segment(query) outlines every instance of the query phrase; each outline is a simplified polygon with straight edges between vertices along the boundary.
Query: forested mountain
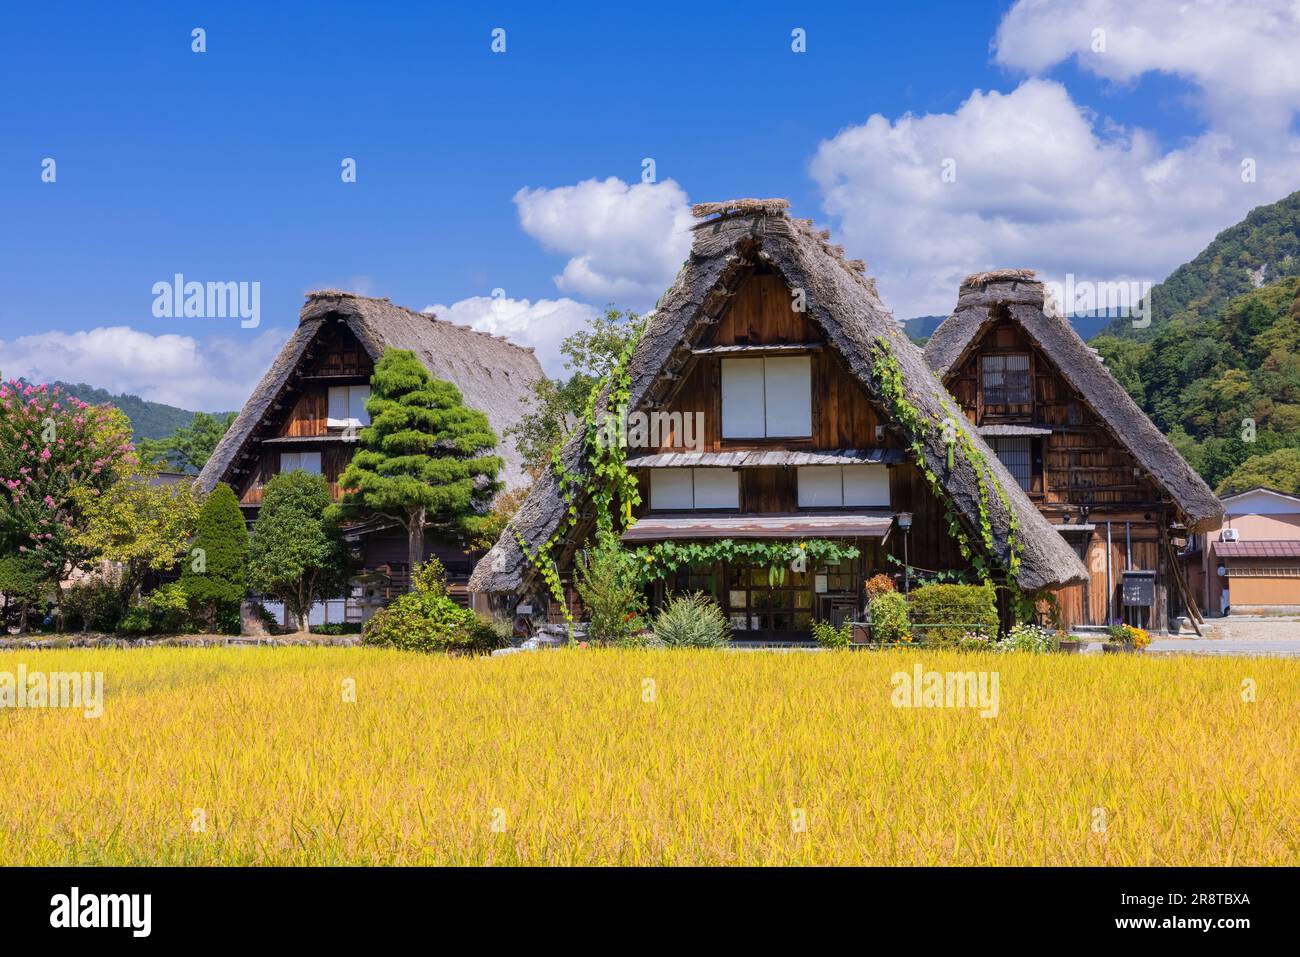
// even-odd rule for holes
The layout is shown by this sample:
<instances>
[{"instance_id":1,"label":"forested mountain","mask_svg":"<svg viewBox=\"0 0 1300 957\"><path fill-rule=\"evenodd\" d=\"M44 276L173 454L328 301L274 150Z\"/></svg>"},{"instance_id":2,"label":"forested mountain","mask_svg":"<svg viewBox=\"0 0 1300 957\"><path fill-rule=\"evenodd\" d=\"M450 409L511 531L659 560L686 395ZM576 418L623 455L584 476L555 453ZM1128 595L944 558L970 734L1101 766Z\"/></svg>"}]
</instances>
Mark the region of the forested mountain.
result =
<instances>
[{"instance_id":1,"label":"forested mountain","mask_svg":"<svg viewBox=\"0 0 1300 957\"><path fill-rule=\"evenodd\" d=\"M1296 192L1275 203L1253 209L1243 221L1223 231L1194 259L1178 268L1152 290L1152 323L1147 329L1134 329L1128 318L1115 320L1105 333L1141 341L1150 341L1166 323L1179 322L1191 326L1216 317L1229 301L1264 285L1300 275L1300 192Z\"/></svg>"},{"instance_id":2,"label":"forested mountain","mask_svg":"<svg viewBox=\"0 0 1300 957\"><path fill-rule=\"evenodd\" d=\"M1148 342L1107 335L1099 336L1090 343L1101 352L1113 374L1210 484L1225 493L1263 483L1293 494L1300 493L1300 277L1293 276L1230 299L1214 313L1192 321L1182 317L1165 323Z\"/></svg>"},{"instance_id":3,"label":"forested mountain","mask_svg":"<svg viewBox=\"0 0 1300 957\"><path fill-rule=\"evenodd\" d=\"M106 390L83 383L70 383L58 381L50 384L83 401L95 405L109 404L121 409L131 421L136 441L143 439L161 439L190 424L194 417L195 412L162 403L146 400L138 396L124 393L113 394Z\"/></svg>"}]
</instances>

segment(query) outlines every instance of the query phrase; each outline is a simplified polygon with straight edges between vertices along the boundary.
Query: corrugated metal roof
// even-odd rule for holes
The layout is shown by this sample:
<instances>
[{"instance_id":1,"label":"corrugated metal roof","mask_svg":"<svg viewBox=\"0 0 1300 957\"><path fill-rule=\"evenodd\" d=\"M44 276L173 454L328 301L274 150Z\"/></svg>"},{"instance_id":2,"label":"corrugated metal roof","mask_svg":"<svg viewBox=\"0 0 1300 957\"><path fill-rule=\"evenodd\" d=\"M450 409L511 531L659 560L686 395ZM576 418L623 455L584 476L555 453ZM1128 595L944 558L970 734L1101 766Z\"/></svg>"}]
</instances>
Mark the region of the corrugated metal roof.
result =
<instances>
[{"instance_id":1,"label":"corrugated metal roof","mask_svg":"<svg viewBox=\"0 0 1300 957\"><path fill-rule=\"evenodd\" d=\"M1214 551L1219 558L1300 558L1300 541L1276 540L1259 541L1214 542Z\"/></svg>"},{"instance_id":2,"label":"corrugated metal roof","mask_svg":"<svg viewBox=\"0 0 1300 957\"><path fill-rule=\"evenodd\" d=\"M625 463L630 468L711 467L746 468L781 466L880 464L892 464L902 461L903 455L899 449L874 448L861 450L797 451L780 449L762 450L741 450L729 452L695 452L687 451L658 453L630 458Z\"/></svg>"},{"instance_id":3,"label":"corrugated metal roof","mask_svg":"<svg viewBox=\"0 0 1300 957\"><path fill-rule=\"evenodd\" d=\"M640 519L622 535L624 541L655 541L689 539L756 538L777 539L811 537L884 537L892 527L893 515L886 513L801 513L795 514L743 515L681 515L647 516Z\"/></svg>"}]
</instances>

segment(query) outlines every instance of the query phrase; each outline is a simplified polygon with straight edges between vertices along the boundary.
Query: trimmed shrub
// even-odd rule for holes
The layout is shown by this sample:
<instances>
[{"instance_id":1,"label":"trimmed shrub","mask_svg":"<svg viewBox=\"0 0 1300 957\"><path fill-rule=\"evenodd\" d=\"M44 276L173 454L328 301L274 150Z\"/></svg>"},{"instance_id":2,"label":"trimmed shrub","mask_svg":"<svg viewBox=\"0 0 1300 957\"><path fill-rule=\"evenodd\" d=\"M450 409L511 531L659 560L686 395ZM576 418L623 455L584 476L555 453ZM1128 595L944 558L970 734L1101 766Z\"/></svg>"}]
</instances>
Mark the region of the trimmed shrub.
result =
<instances>
[{"instance_id":1,"label":"trimmed shrub","mask_svg":"<svg viewBox=\"0 0 1300 957\"><path fill-rule=\"evenodd\" d=\"M372 617L363 627L363 643L424 652L453 651L478 654L504 645L499 630L467 608L460 606L446 594L445 568L435 557L417 567L412 580L413 590L399 597Z\"/></svg>"},{"instance_id":2,"label":"trimmed shrub","mask_svg":"<svg viewBox=\"0 0 1300 957\"><path fill-rule=\"evenodd\" d=\"M310 633L331 636L337 636L351 634L360 634L363 629L362 623L354 622L333 622L325 624L310 626Z\"/></svg>"},{"instance_id":3,"label":"trimmed shrub","mask_svg":"<svg viewBox=\"0 0 1300 957\"><path fill-rule=\"evenodd\" d=\"M672 597L663 607L655 618L653 628L654 640L668 647L718 648L726 646L730 639L730 625L717 603L701 592Z\"/></svg>"},{"instance_id":4,"label":"trimmed shrub","mask_svg":"<svg viewBox=\"0 0 1300 957\"><path fill-rule=\"evenodd\" d=\"M871 624L872 641L886 643L911 642L912 638L910 632L907 599L898 591L882 591L871 600L868 607Z\"/></svg>"},{"instance_id":5,"label":"trimmed shrub","mask_svg":"<svg viewBox=\"0 0 1300 957\"><path fill-rule=\"evenodd\" d=\"M979 585L935 584L921 586L910 593L911 617L915 624L937 626L916 629L917 637L929 643L958 645L970 631L993 636L997 634L998 622L995 593L992 584Z\"/></svg>"},{"instance_id":6,"label":"trimmed shrub","mask_svg":"<svg viewBox=\"0 0 1300 957\"><path fill-rule=\"evenodd\" d=\"M182 567L181 587L187 598L190 611L210 630L229 630L231 613L234 621L234 632L238 633L239 607L248 585L249 541L246 525L234 491L226 484L218 484L207 497L200 511L195 534Z\"/></svg>"},{"instance_id":7,"label":"trimmed shrub","mask_svg":"<svg viewBox=\"0 0 1300 957\"><path fill-rule=\"evenodd\" d=\"M629 644L645 627L646 604L634 555L625 549L613 533L605 533L598 536L597 544L575 564L575 586L588 619L588 640L603 644Z\"/></svg>"}]
</instances>

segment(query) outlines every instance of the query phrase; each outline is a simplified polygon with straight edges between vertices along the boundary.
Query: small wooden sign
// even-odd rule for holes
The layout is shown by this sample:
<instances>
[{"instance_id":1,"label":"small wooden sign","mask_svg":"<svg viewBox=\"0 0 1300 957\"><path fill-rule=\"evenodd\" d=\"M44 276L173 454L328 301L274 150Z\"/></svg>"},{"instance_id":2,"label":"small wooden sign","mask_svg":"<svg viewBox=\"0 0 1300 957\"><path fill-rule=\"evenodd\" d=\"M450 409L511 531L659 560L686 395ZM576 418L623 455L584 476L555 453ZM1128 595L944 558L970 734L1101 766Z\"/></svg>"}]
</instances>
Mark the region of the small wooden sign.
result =
<instances>
[{"instance_id":1,"label":"small wooden sign","mask_svg":"<svg viewBox=\"0 0 1300 957\"><path fill-rule=\"evenodd\" d=\"M1127 571L1122 573L1122 604L1126 607L1152 607L1155 602L1155 571Z\"/></svg>"}]
</instances>

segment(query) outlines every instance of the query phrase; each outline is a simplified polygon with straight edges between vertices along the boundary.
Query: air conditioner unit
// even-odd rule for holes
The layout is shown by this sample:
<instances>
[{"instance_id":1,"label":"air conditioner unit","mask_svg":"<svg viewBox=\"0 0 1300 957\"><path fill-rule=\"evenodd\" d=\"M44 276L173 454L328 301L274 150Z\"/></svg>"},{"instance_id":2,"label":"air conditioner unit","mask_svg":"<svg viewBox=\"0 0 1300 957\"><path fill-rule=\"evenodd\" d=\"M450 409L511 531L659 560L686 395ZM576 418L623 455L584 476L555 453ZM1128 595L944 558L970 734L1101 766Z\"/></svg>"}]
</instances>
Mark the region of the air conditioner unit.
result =
<instances>
[{"instance_id":1,"label":"air conditioner unit","mask_svg":"<svg viewBox=\"0 0 1300 957\"><path fill-rule=\"evenodd\" d=\"M1239 541L1240 530L1232 528L1225 528L1221 530L1220 537L1220 541L1225 542L1235 542Z\"/></svg>"}]
</instances>

